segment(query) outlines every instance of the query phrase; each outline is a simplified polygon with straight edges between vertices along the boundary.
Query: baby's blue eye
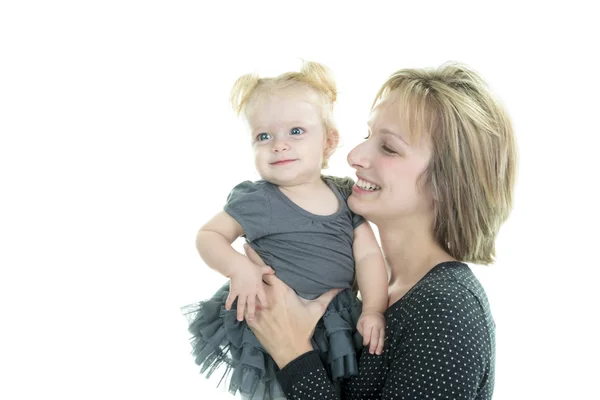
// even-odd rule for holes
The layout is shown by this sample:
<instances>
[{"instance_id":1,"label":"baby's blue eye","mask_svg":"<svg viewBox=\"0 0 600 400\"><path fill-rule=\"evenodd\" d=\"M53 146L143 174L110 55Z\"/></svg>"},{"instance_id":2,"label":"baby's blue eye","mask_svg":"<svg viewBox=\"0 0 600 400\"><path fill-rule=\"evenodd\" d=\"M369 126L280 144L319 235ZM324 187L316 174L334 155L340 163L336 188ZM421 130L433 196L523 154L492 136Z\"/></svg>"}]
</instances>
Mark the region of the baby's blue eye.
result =
<instances>
[{"instance_id":1,"label":"baby's blue eye","mask_svg":"<svg viewBox=\"0 0 600 400\"><path fill-rule=\"evenodd\" d=\"M291 135L299 135L305 132L304 131L302 128L295 127L291 129L290 132Z\"/></svg>"},{"instance_id":2,"label":"baby's blue eye","mask_svg":"<svg viewBox=\"0 0 600 400\"><path fill-rule=\"evenodd\" d=\"M257 135L257 140L259 141L263 141L267 140L271 138L271 135L267 133L261 133Z\"/></svg>"}]
</instances>

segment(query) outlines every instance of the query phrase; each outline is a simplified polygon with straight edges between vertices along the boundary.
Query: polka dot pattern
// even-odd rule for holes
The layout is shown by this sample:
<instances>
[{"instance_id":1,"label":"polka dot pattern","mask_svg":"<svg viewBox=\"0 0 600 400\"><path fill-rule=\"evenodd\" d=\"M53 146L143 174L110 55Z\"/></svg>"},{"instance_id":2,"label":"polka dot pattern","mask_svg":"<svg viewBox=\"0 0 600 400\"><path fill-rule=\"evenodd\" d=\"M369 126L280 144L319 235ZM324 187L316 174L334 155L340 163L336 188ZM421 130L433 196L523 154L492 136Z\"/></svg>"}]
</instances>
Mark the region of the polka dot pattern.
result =
<instances>
[{"instance_id":1,"label":"polka dot pattern","mask_svg":"<svg viewBox=\"0 0 600 400\"><path fill-rule=\"evenodd\" d=\"M330 381L317 352L310 352L295 360L278 373L278 378L289 400L322 399L411 399L492 399L494 384L495 342L495 326L484 290L468 266L457 262L446 262L436 266L402 298L387 310L386 340L383 354L379 356L363 351L359 361L359 374L343 384L340 392Z\"/></svg>"}]
</instances>

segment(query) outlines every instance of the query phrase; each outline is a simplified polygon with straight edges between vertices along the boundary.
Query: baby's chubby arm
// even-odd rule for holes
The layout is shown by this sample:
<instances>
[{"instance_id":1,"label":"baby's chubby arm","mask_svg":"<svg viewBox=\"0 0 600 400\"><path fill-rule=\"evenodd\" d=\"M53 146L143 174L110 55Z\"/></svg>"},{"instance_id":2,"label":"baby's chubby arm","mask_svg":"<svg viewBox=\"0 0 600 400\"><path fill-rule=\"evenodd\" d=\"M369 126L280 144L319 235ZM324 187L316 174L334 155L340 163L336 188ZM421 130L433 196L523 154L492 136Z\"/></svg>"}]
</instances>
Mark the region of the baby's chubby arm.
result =
<instances>
[{"instance_id":1,"label":"baby's chubby arm","mask_svg":"<svg viewBox=\"0 0 600 400\"><path fill-rule=\"evenodd\" d=\"M231 245L236 239L244 234L242 227L235 219L222 210L200 228L196 238L196 247L203 261L211 268L231 279L230 293L226 303L226 309L230 309L236 297L238 297L237 314L237 320L242 321L244 317L244 312L247 304L248 319L253 319L255 311L256 303L255 299L258 297L261 303L266 306L266 299L262 284L262 275L274 273L269 266L258 266L250 261L247 257L237 252Z\"/></svg>"},{"instance_id":2,"label":"baby's chubby arm","mask_svg":"<svg viewBox=\"0 0 600 400\"><path fill-rule=\"evenodd\" d=\"M363 302L363 310L357 328L363 337L363 345L369 344L369 353L382 354L385 333L385 319L383 314L387 308L388 300L388 278L384 259L371 226L366 221L354 229L354 237L353 250L355 261L356 275Z\"/></svg>"}]
</instances>

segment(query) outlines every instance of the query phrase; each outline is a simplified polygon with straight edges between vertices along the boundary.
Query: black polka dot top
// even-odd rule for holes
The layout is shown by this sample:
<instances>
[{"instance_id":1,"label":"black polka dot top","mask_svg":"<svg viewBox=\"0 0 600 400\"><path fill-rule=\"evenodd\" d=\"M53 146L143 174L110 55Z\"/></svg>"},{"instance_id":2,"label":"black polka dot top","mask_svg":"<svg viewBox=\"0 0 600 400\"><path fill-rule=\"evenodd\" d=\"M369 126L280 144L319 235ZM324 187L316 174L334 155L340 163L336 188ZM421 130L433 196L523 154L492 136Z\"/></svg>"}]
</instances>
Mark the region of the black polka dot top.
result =
<instances>
[{"instance_id":1,"label":"black polka dot top","mask_svg":"<svg viewBox=\"0 0 600 400\"><path fill-rule=\"evenodd\" d=\"M316 351L304 354L278 372L277 377L289 400L304 399L469 399L491 399L494 385L495 341L495 326L486 295L480 283L466 264L455 262L445 262L436 266L406 294L386 311L387 320L385 346L382 355L372 355L365 351L359 356L359 374L343 384L340 392L332 385Z\"/></svg>"}]
</instances>

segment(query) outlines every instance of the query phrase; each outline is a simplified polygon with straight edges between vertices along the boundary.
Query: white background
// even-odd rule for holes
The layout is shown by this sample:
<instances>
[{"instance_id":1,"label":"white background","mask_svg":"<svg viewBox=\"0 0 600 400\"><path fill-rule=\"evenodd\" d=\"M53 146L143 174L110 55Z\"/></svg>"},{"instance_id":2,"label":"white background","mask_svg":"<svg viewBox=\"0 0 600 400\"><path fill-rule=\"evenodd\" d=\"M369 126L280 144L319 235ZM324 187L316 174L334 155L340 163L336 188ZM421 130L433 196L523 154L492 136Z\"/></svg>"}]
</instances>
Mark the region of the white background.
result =
<instances>
[{"instance_id":1,"label":"white background","mask_svg":"<svg viewBox=\"0 0 600 400\"><path fill-rule=\"evenodd\" d=\"M321 62L333 68L340 91L336 115L343 139L328 173L352 176L344 156L364 135L369 106L381 82L399 68L437 66L447 60L463 61L479 71L503 100L513 119L521 155L515 209L498 240L496 266L474 268L488 292L497 325L496 399L542 399L591 398L597 395L598 365L597 324L598 286L598 167L598 15L582 2L428 2L420 7L402 1L338 2L253 2L148 1L56 2L5 1L0 6L0 397L4 399L232 399L200 377L189 353L188 334L178 307L208 297L225 280L202 264L193 244L198 227L220 209L231 187L243 179L255 179L248 143L227 102L231 84L241 74L253 71L273 75L299 66L298 57Z\"/></svg>"}]
</instances>

